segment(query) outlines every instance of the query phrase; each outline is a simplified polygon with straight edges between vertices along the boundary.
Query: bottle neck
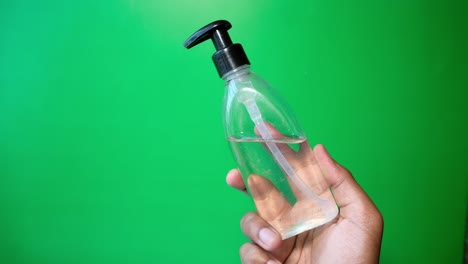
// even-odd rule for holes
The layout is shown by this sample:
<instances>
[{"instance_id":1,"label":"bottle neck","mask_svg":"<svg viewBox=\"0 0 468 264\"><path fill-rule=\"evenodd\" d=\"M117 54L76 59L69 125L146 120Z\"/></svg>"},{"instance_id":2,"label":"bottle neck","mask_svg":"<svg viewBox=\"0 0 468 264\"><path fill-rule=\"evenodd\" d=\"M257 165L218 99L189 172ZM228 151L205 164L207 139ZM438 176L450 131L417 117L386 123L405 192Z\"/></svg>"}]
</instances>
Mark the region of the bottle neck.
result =
<instances>
[{"instance_id":1,"label":"bottle neck","mask_svg":"<svg viewBox=\"0 0 468 264\"><path fill-rule=\"evenodd\" d=\"M228 72L222 76L222 79L228 82L233 79L241 76L246 75L250 73L250 65L246 64L236 68L237 69L232 70Z\"/></svg>"}]
</instances>

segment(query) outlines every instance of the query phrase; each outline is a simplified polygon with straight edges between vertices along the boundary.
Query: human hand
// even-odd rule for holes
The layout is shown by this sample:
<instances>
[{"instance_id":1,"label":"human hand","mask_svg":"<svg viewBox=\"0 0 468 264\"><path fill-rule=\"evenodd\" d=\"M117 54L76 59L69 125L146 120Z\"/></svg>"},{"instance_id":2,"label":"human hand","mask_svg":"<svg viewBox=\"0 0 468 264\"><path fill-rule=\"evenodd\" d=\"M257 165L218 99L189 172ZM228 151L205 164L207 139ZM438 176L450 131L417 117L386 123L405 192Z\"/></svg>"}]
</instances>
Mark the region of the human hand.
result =
<instances>
[{"instance_id":1,"label":"human hand","mask_svg":"<svg viewBox=\"0 0 468 264\"><path fill-rule=\"evenodd\" d=\"M332 221L316 228L285 240L281 240L281 236L262 218L256 213L248 213L241 219L241 228L244 234L253 241L245 244L240 249L241 258L243 263L372 263L378 263L383 229L383 219L379 211L367 195L353 178L349 171L334 161L322 145L317 145L314 149L315 156L322 171L332 188L335 199L340 207L339 215ZM226 179L229 185L244 192L246 187L238 170L231 170L228 174Z\"/></svg>"}]
</instances>

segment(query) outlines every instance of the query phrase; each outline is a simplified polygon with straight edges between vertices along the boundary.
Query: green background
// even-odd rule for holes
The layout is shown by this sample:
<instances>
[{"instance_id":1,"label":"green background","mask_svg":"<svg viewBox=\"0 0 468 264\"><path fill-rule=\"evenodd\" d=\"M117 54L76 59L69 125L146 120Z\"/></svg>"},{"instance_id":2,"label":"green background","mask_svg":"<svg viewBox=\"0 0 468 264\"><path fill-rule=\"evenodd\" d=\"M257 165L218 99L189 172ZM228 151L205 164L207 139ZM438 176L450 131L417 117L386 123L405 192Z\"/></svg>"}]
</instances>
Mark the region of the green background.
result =
<instances>
[{"instance_id":1,"label":"green background","mask_svg":"<svg viewBox=\"0 0 468 264\"><path fill-rule=\"evenodd\" d=\"M188 51L182 47L183 41L195 30L214 20L227 19L234 25L231 34L234 41L242 43L252 63L252 69L275 85L292 105L312 144L323 143L337 160L350 169L381 210L386 222L380 263L458 263L462 262L467 202L467 151L468 25L466 1L397 0L393 1L274 1L154 0L10 1L0 2L0 263L239 263L238 249L246 240L239 228L240 217L255 207L248 197L228 188L224 174L235 165L224 137L221 114L223 87L210 58L214 50L210 42Z\"/></svg>"}]
</instances>

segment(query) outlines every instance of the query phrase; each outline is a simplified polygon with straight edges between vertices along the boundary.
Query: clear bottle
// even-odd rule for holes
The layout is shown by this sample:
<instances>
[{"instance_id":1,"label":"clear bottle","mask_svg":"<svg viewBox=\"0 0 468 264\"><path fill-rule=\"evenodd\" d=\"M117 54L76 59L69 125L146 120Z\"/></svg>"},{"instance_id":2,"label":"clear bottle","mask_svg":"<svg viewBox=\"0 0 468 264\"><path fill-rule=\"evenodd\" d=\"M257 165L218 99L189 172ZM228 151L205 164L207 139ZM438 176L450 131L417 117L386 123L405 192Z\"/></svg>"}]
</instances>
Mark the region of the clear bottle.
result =
<instances>
[{"instance_id":1,"label":"clear bottle","mask_svg":"<svg viewBox=\"0 0 468 264\"><path fill-rule=\"evenodd\" d=\"M232 43L227 30L231 28L231 24L223 19L209 24L196 32L184 43L185 47L190 48L208 39L212 39L217 51L212 57L220 76L225 80L224 117L224 124L226 135L246 186L254 201L259 215L271 224L281 235L285 239L324 224L335 218L338 213L338 208L335 202L330 188L318 164L313 151L308 144L306 137L293 113L287 104L271 85L250 70L250 63L241 45Z\"/></svg>"}]
</instances>

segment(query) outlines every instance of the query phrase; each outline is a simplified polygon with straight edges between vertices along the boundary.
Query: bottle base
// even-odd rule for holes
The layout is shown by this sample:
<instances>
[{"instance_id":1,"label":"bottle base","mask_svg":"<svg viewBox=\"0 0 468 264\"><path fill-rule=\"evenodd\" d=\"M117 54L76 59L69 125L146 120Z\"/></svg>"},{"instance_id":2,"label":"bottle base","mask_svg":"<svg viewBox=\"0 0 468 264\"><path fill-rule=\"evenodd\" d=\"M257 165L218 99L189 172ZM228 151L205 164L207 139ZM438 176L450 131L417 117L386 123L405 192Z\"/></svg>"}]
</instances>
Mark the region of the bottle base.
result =
<instances>
[{"instance_id":1,"label":"bottle base","mask_svg":"<svg viewBox=\"0 0 468 264\"><path fill-rule=\"evenodd\" d=\"M315 211L314 214L302 215L298 216L298 212L304 213L308 211L311 212L311 208L305 208L298 211L294 210L289 213L285 218L280 218L275 221L269 222L280 234L283 240L284 240L299 234L313 229L323 225L331 221L337 217L339 210L337 206L334 206L331 201L325 200L321 200L321 203L323 206L319 212ZM298 219L305 219L302 221L298 221Z\"/></svg>"},{"instance_id":2,"label":"bottle base","mask_svg":"<svg viewBox=\"0 0 468 264\"><path fill-rule=\"evenodd\" d=\"M321 219L314 219L301 223L298 224L280 233L282 240L284 240L299 234L306 231L311 230L324 224L328 223L331 220L323 218Z\"/></svg>"}]
</instances>

